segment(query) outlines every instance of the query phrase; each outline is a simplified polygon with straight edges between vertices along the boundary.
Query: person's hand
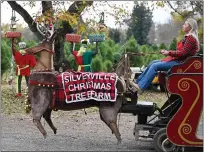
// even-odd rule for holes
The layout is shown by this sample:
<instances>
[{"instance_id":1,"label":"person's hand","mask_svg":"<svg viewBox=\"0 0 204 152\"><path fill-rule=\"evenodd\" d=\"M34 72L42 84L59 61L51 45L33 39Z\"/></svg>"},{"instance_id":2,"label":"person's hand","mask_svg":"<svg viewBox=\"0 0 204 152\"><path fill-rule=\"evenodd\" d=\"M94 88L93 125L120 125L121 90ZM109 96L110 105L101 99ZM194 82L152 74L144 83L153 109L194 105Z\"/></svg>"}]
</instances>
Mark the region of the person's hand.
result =
<instances>
[{"instance_id":1,"label":"person's hand","mask_svg":"<svg viewBox=\"0 0 204 152\"><path fill-rule=\"evenodd\" d=\"M160 53L165 56L168 56L169 52L166 50L161 50Z\"/></svg>"}]
</instances>

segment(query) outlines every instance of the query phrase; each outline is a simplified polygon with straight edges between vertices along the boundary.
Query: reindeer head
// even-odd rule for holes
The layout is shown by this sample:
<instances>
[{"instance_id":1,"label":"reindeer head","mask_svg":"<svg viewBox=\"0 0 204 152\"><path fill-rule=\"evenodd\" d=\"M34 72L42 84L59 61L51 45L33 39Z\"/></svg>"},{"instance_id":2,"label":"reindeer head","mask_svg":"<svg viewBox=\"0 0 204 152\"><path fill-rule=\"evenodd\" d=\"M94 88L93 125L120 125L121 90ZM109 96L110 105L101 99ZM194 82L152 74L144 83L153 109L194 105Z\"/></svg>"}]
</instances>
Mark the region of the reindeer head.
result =
<instances>
[{"instance_id":1,"label":"reindeer head","mask_svg":"<svg viewBox=\"0 0 204 152\"><path fill-rule=\"evenodd\" d=\"M56 37L59 32L59 30L55 28L55 23L54 25L51 21L49 24L45 24L44 22L36 22L36 25L37 29L39 32L44 38L44 40L42 42L46 41L52 43L53 43Z\"/></svg>"},{"instance_id":2,"label":"reindeer head","mask_svg":"<svg viewBox=\"0 0 204 152\"><path fill-rule=\"evenodd\" d=\"M126 53L124 53L121 58L115 69L115 73L116 72L118 76L124 76L125 78L126 79L127 79L131 76L132 72L130 68L130 63L129 58L130 54Z\"/></svg>"}]
</instances>

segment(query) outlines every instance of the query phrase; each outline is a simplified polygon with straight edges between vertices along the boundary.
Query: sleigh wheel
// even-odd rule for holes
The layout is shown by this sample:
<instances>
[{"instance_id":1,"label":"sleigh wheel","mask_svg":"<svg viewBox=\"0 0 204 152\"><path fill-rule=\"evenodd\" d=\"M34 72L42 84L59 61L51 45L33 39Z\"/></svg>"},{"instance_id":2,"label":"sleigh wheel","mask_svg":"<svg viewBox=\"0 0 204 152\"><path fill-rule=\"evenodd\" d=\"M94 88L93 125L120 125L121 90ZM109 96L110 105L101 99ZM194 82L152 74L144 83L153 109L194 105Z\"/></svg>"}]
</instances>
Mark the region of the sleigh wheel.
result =
<instances>
[{"instance_id":1,"label":"sleigh wheel","mask_svg":"<svg viewBox=\"0 0 204 152\"><path fill-rule=\"evenodd\" d=\"M176 147L172 142L171 144L171 140L170 142L166 134L166 128L161 128L163 129L158 130L155 134L153 139L154 147L157 152L173 152Z\"/></svg>"},{"instance_id":2,"label":"sleigh wheel","mask_svg":"<svg viewBox=\"0 0 204 152\"><path fill-rule=\"evenodd\" d=\"M66 34L66 41L70 42L79 43L81 42L81 35L75 34Z\"/></svg>"},{"instance_id":3,"label":"sleigh wheel","mask_svg":"<svg viewBox=\"0 0 204 152\"><path fill-rule=\"evenodd\" d=\"M5 33L5 37L8 38L17 38L21 37L21 33L19 32L9 31Z\"/></svg>"},{"instance_id":4,"label":"sleigh wheel","mask_svg":"<svg viewBox=\"0 0 204 152\"><path fill-rule=\"evenodd\" d=\"M176 148L176 144L175 146L167 137L162 143L162 149L166 152L174 152Z\"/></svg>"},{"instance_id":5,"label":"sleigh wheel","mask_svg":"<svg viewBox=\"0 0 204 152\"><path fill-rule=\"evenodd\" d=\"M161 128L163 129L158 130L155 134L153 138L154 147L157 152L163 152L162 146L162 142L166 139L167 139L166 130L166 128Z\"/></svg>"}]
</instances>

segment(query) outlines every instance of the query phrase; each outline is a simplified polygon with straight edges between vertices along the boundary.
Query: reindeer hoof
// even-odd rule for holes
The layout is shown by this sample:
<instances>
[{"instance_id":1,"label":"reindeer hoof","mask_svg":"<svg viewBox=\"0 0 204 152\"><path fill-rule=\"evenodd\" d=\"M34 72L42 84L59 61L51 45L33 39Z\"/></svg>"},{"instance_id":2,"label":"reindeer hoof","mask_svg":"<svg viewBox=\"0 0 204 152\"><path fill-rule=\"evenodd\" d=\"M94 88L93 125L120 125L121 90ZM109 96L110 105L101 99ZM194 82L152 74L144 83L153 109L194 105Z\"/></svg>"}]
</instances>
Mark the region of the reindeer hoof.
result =
<instances>
[{"instance_id":1,"label":"reindeer hoof","mask_svg":"<svg viewBox=\"0 0 204 152\"><path fill-rule=\"evenodd\" d=\"M122 141L122 139L118 139L117 144L118 145L120 145Z\"/></svg>"},{"instance_id":2,"label":"reindeer hoof","mask_svg":"<svg viewBox=\"0 0 204 152\"><path fill-rule=\"evenodd\" d=\"M44 133L43 136L45 140L47 137L47 133Z\"/></svg>"},{"instance_id":3,"label":"reindeer hoof","mask_svg":"<svg viewBox=\"0 0 204 152\"><path fill-rule=\"evenodd\" d=\"M53 130L54 134L58 133L57 132L57 129Z\"/></svg>"}]
</instances>

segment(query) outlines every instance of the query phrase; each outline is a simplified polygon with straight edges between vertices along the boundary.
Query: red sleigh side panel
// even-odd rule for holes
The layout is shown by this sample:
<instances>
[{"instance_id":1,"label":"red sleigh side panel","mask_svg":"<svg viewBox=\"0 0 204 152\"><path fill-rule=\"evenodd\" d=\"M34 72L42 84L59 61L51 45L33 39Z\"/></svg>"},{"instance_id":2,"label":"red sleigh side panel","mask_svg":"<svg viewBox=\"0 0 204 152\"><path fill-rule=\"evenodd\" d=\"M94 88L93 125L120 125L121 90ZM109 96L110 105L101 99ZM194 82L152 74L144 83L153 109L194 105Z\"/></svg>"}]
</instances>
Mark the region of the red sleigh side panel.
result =
<instances>
[{"instance_id":1,"label":"red sleigh side panel","mask_svg":"<svg viewBox=\"0 0 204 152\"><path fill-rule=\"evenodd\" d=\"M194 57L189 57L187 60L182 63L178 65L173 66L171 69L171 73L203 73L203 58L198 56L192 56Z\"/></svg>"},{"instance_id":2,"label":"red sleigh side panel","mask_svg":"<svg viewBox=\"0 0 204 152\"><path fill-rule=\"evenodd\" d=\"M178 65L174 65L170 70L170 72L171 74L176 73L203 73L203 58L199 56L192 56L187 59L182 63ZM160 72L159 75L159 80L160 84L165 85L166 81L165 79L166 73L164 73Z\"/></svg>"},{"instance_id":3,"label":"red sleigh side panel","mask_svg":"<svg viewBox=\"0 0 204 152\"><path fill-rule=\"evenodd\" d=\"M197 138L196 135L197 130L198 126L201 116L203 108L203 73L199 73L191 74L184 73L182 74L173 74L168 77L167 86L168 89L170 93L180 95L182 99L182 104L179 110L178 111L170 121L167 126L167 135L170 141L177 145L186 146L202 146L203 144L203 140Z\"/></svg>"}]
</instances>

